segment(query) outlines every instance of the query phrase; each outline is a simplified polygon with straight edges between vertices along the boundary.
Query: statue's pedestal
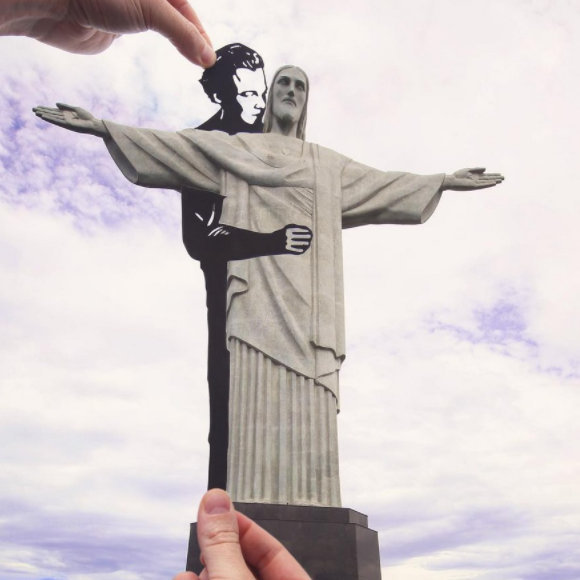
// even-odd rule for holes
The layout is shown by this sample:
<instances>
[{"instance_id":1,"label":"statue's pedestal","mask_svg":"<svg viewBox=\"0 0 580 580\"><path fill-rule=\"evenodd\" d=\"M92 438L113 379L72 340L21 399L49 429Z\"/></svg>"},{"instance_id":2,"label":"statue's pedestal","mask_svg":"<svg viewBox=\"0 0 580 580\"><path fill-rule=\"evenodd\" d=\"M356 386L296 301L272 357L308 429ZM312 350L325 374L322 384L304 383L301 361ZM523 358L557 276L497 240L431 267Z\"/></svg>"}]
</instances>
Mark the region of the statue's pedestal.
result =
<instances>
[{"instance_id":1,"label":"statue's pedestal","mask_svg":"<svg viewBox=\"0 0 580 580\"><path fill-rule=\"evenodd\" d=\"M235 503L235 508L255 521L274 536L288 549L314 580L381 580L378 533L368 528L368 517L348 508L298 506L267 504ZM197 524L193 523L191 527L187 564L187 571L200 572L202 568L199 560L200 554L197 538L196 528Z\"/></svg>"}]
</instances>

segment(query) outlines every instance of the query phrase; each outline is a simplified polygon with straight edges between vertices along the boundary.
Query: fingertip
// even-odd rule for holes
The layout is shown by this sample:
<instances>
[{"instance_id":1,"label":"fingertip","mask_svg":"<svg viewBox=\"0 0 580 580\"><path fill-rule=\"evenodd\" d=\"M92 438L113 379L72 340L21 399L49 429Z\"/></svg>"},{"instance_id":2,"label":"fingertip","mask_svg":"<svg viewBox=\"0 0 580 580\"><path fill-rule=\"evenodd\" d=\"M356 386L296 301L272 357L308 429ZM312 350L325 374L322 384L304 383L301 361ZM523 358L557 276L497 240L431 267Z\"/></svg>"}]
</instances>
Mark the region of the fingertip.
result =
<instances>
[{"instance_id":1,"label":"fingertip","mask_svg":"<svg viewBox=\"0 0 580 580\"><path fill-rule=\"evenodd\" d=\"M209 68L214 65L217 57L215 52L212 46L207 42L206 42L200 56L201 63L204 68Z\"/></svg>"},{"instance_id":2,"label":"fingertip","mask_svg":"<svg viewBox=\"0 0 580 580\"><path fill-rule=\"evenodd\" d=\"M154 11L151 16L151 20L148 24L148 28L165 35L186 59L195 64L206 68L214 64L216 56L203 27L197 16L189 4L180 0L171 0L167 3L162 3L159 10Z\"/></svg>"},{"instance_id":3,"label":"fingertip","mask_svg":"<svg viewBox=\"0 0 580 580\"><path fill-rule=\"evenodd\" d=\"M201 503L200 508L206 515L217 515L230 512L232 509L232 504L229 495L223 489L216 488L208 491L204 496Z\"/></svg>"},{"instance_id":4,"label":"fingertip","mask_svg":"<svg viewBox=\"0 0 580 580\"><path fill-rule=\"evenodd\" d=\"M217 57L212 47L206 43L200 35L195 41L189 39L185 42L178 42L171 40L182 55L194 64L203 68L208 68L214 65ZM203 43L204 44L200 47L199 43Z\"/></svg>"}]
</instances>

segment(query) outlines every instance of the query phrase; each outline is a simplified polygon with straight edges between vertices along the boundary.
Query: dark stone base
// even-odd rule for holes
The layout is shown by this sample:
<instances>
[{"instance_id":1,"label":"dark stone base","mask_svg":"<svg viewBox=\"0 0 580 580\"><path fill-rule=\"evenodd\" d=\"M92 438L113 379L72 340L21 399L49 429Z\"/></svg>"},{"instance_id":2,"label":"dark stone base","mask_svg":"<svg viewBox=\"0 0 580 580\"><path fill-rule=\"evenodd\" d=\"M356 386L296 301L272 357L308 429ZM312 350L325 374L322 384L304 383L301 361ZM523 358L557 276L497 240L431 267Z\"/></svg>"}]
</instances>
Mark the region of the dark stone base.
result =
<instances>
[{"instance_id":1,"label":"dark stone base","mask_svg":"<svg viewBox=\"0 0 580 580\"><path fill-rule=\"evenodd\" d=\"M380 561L377 532L368 529L368 517L348 508L318 507L264 504L235 503L235 508L255 521L274 536L288 549L314 580L381 580ZM193 522L191 526L187 565L187 571L192 571L199 574L202 568L196 530L197 524Z\"/></svg>"}]
</instances>

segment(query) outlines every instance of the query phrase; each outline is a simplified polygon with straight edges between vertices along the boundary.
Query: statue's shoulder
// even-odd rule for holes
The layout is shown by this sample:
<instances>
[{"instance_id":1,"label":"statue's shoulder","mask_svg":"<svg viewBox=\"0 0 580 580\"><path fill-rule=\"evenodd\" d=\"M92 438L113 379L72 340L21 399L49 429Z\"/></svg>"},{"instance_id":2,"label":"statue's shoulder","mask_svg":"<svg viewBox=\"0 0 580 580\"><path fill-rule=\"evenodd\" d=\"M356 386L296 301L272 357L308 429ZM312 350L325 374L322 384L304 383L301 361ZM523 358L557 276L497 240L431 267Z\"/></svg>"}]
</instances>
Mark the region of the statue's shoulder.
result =
<instances>
[{"instance_id":1,"label":"statue's shoulder","mask_svg":"<svg viewBox=\"0 0 580 580\"><path fill-rule=\"evenodd\" d=\"M229 140L234 137L225 132L218 130L208 130L197 128L187 128L177 132L180 134L187 137L198 138L204 139L203 138L223 140Z\"/></svg>"},{"instance_id":2,"label":"statue's shoulder","mask_svg":"<svg viewBox=\"0 0 580 580\"><path fill-rule=\"evenodd\" d=\"M314 155L318 160L320 164L335 170L340 171L350 160L349 158L331 149L311 142L310 147Z\"/></svg>"},{"instance_id":3,"label":"statue's shoulder","mask_svg":"<svg viewBox=\"0 0 580 580\"><path fill-rule=\"evenodd\" d=\"M271 144L270 134L258 133L241 132L231 137L239 144L239 145L251 151L257 150L268 149L270 142Z\"/></svg>"},{"instance_id":4,"label":"statue's shoulder","mask_svg":"<svg viewBox=\"0 0 580 580\"><path fill-rule=\"evenodd\" d=\"M224 149L229 150L233 147L234 149L243 148L236 136L232 136L222 131L214 130L208 131L197 129L189 128L183 130L178 133L179 135L203 150L211 149L219 151Z\"/></svg>"}]
</instances>

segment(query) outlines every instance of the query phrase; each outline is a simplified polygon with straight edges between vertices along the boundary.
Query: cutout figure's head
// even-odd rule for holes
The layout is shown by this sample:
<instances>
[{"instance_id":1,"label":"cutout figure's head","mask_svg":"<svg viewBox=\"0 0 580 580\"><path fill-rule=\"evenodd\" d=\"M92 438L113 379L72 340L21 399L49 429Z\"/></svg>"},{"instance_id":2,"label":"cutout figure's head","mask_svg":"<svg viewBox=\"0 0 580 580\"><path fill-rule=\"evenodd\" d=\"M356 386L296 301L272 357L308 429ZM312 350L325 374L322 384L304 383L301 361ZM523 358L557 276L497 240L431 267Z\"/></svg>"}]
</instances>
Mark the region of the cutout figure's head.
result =
<instances>
[{"instance_id":1,"label":"cutout figure's head","mask_svg":"<svg viewBox=\"0 0 580 580\"><path fill-rule=\"evenodd\" d=\"M240 118L247 124L252 125L262 121L267 90L264 72L264 61L258 53L242 44L237 43L224 46L216 51L216 62L212 67L205 70L200 81L205 92L210 99L221 106L225 118Z\"/></svg>"},{"instance_id":2,"label":"cutout figure's head","mask_svg":"<svg viewBox=\"0 0 580 580\"><path fill-rule=\"evenodd\" d=\"M286 65L276 71L270 88L264 121L264 132L271 132L280 129L296 127L296 137L305 140L305 130L307 115L307 108L309 88L309 81L305 72L297 66Z\"/></svg>"}]
</instances>

